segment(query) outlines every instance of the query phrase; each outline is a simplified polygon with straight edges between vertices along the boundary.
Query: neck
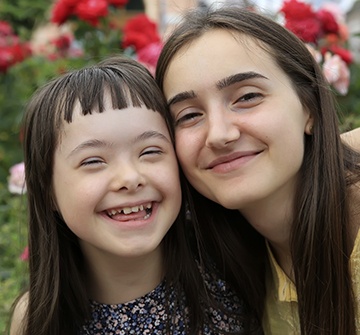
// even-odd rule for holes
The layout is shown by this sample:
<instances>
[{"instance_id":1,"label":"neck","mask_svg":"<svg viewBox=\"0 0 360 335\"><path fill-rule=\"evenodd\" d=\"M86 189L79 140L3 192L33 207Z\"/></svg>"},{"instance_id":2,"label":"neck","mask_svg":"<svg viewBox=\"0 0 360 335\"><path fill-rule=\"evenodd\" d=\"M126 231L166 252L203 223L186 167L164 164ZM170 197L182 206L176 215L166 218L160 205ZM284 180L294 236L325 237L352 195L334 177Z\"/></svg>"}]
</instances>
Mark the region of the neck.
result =
<instances>
[{"instance_id":1,"label":"neck","mask_svg":"<svg viewBox=\"0 0 360 335\"><path fill-rule=\"evenodd\" d=\"M152 291L160 283L163 278L163 259L161 249L157 248L153 253L132 259L123 259L116 257L104 260L88 260L87 263L85 276L87 281L88 294L91 299L101 303L110 304L116 304L128 302L140 297Z\"/></svg>"},{"instance_id":2,"label":"neck","mask_svg":"<svg viewBox=\"0 0 360 335\"><path fill-rule=\"evenodd\" d=\"M266 238L270 245L275 258L279 265L288 276L292 279L292 262L290 248L290 238L293 210L293 201L291 197L287 196L288 197L272 197L248 207L240 210L243 215L252 226L262 235Z\"/></svg>"}]
</instances>

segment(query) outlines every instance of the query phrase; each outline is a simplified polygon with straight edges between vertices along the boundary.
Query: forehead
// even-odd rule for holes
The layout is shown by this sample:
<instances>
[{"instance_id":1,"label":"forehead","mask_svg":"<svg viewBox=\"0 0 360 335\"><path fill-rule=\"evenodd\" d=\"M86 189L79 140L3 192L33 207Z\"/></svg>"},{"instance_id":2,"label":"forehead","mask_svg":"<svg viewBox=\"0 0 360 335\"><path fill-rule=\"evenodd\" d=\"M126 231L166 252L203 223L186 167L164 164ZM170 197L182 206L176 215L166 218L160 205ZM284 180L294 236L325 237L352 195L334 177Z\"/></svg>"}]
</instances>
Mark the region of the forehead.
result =
<instances>
[{"instance_id":1,"label":"forehead","mask_svg":"<svg viewBox=\"0 0 360 335\"><path fill-rule=\"evenodd\" d=\"M270 72L276 75L280 72L284 72L277 65L269 51L269 47L260 41L246 35L223 29L214 29L206 32L188 44L184 46L175 54L170 63L164 79L164 92L167 97L176 92L170 92L171 87L175 87L181 91L185 91L189 89L189 84L193 85L198 81L205 85L210 85L223 78L238 72L253 71L262 73L268 77Z\"/></svg>"},{"instance_id":2,"label":"forehead","mask_svg":"<svg viewBox=\"0 0 360 335\"><path fill-rule=\"evenodd\" d=\"M61 125L58 129L57 143L61 145L67 137L76 138L80 138L85 135L88 136L89 134L100 137L106 133L110 136L113 134L120 138L122 134L130 137L131 133L141 132L149 130L159 131L166 135L170 134L166 121L160 112L149 109L143 104L140 106L135 106L130 102L127 107L119 109L113 106L112 100L109 94L105 92L104 97L104 110L100 112L96 109L92 110L91 113L84 114L79 100L75 101L74 107L72 113L72 119L70 123L63 119Z\"/></svg>"}]
</instances>

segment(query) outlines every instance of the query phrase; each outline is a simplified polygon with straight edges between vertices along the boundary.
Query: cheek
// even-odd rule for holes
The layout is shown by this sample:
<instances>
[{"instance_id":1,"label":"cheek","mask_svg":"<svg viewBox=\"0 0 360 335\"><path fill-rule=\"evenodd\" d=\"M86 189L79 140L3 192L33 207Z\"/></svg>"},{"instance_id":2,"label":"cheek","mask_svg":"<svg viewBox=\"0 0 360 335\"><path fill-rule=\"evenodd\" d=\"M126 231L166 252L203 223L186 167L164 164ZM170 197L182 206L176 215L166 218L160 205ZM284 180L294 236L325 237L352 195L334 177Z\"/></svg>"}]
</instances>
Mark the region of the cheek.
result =
<instances>
[{"instance_id":1,"label":"cheek","mask_svg":"<svg viewBox=\"0 0 360 335\"><path fill-rule=\"evenodd\" d=\"M193 164L195 164L195 158L199 155L197 155L202 145L200 140L197 135L193 132L189 131L178 131L175 135L175 143L176 153L181 166L185 170Z\"/></svg>"}]
</instances>

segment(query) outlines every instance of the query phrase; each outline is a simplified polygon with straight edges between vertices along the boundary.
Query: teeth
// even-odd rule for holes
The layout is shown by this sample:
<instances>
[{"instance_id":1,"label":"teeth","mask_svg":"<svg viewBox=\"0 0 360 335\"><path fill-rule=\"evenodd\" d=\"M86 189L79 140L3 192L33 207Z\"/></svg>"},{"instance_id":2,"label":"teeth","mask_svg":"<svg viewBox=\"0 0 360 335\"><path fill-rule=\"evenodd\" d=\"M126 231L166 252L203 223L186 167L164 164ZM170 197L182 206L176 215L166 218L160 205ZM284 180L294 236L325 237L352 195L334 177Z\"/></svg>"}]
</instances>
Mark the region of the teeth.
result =
<instances>
[{"instance_id":1,"label":"teeth","mask_svg":"<svg viewBox=\"0 0 360 335\"><path fill-rule=\"evenodd\" d=\"M109 216L112 216L119 213L119 214L121 213L125 214L136 213L140 211L144 211L144 207L147 211L152 208L152 204L151 202L145 205L141 205L132 207L127 207L116 209L112 209L108 211L107 212ZM147 215L149 215L148 213Z\"/></svg>"},{"instance_id":2,"label":"teeth","mask_svg":"<svg viewBox=\"0 0 360 335\"><path fill-rule=\"evenodd\" d=\"M130 214L132 212L132 208L128 207L125 208L124 207L122 211L125 213L123 214Z\"/></svg>"}]
</instances>

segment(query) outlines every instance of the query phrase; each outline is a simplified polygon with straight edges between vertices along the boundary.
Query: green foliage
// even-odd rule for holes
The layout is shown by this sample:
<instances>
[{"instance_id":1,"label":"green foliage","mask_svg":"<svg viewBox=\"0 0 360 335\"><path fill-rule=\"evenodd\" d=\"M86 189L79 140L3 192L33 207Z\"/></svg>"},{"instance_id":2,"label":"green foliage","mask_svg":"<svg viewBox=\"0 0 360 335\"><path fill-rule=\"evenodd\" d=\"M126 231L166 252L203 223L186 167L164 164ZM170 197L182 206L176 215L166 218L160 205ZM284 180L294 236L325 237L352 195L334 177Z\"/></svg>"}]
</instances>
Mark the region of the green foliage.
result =
<instances>
[{"instance_id":1,"label":"green foliage","mask_svg":"<svg viewBox=\"0 0 360 335\"><path fill-rule=\"evenodd\" d=\"M26 196L14 195L7 190L7 180L11 166L23 160L21 144L21 122L26 103L35 90L52 78L65 71L81 67L85 64L85 60L81 58L65 59L50 61L41 57L32 57L10 68L6 74L0 74L0 163L0 281L0 334L4 333L9 317L9 311L14 300L25 287L27 275L27 262L21 261L19 257L27 243L26 224Z\"/></svg>"},{"instance_id":2,"label":"green foliage","mask_svg":"<svg viewBox=\"0 0 360 335\"><path fill-rule=\"evenodd\" d=\"M87 60L96 62L101 60L105 55L108 56L112 54L118 54L123 52L121 45L122 35L122 30L118 27L112 27L109 23L112 17L121 17L122 13L115 9L110 9L109 17L104 18L100 18L100 24L98 29L94 29L89 23L79 20L73 23L74 34L76 39L81 45L81 46L84 51L84 56ZM116 23L115 18L113 23Z\"/></svg>"},{"instance_id":3,"label":"green foliage","mask_svg":"<svg viewBox=\"0 0 360 335\"><path fill-rule=\"evenodd\" d=\"M0 181L5 181L8 174L9 167L16 163L22 161L20 137L21 133L21 124L23 113L26 103L35 90L49 80L63 72L85 65L85 60L81 58L61 59L54 61L50 61L42 57L31 57L23 61L10 68L6 74L0 74L0 107L1 105L0 116L1 120L0 127Z\"/></svg>"},{"instance_id":4,"label":"green foliage","mask_svg":"<svg viewBox=\"0 0 360 335\"><path fill-rule=\"evenodd\" d=\"M350 66L351 78L348 95L344 96L340 96L337 98L340 108L340 112L341 130L345 131L348 130L360 127L360 63L356 64L353 64Z\"/></svg>"},{"instance_id":5,"label":"green foliage","mask_svg":"<svg viewBox=\"0 0 360 335\"><path fill-rule=\"evenodd\" d=\"M24 39L29 39L32 31L36 27L47 20L49 8L49 3L52 3L48 0L0 0L0 19L8 22L13 28L17 35Z\"/></svg>"},{"instance_id":6,"label":"green foliage","mask_svg":"<svg viewBox=\"0 0 360 335\"><path fill-rule=\"evenodd\" d=\"M27 262L19 258L27 244L26 223L26 200L25 196L10 194L3 183L0 183L0 273L0 333L4 334L9 318L9 314L13 301L26 286L27 282Z\"/></svg>"}]
</instances>

